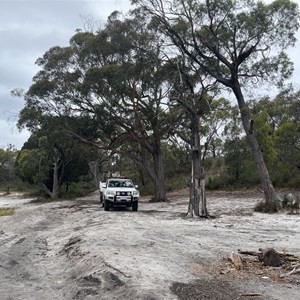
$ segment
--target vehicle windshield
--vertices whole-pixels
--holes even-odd
[[[110,180],[108,184],[108,187],[126,187],[130,188],[134,187],[133,182],[130,180]]]

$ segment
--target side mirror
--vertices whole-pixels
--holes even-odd
[[[138,189],[138,185],[135,185],[135,189]]]

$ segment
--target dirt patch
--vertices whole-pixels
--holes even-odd
[[[209,280],[196,280],[190,283],[173,283],[171,287],[171,291],[177,296],[179,300],[233,300],[242,300],[247,299],[250,295],[252,299],[260,299],[264,295],[252,293],[244,293],[240,290],[232,285],[229,281],[213,278]]]
[[[253,259],[244,262],[244,268],[239,271],[235,270],[227,259],[232,252],[236,252],[240,249],[254,251],[260,248],[272,247],[278,251],[300,256],[300,228],[299,215],[290,215],[286,213],[270,214],[253,213],[253,207],[261,200],[262,194],[257,192],[234,194],[217,192],[208,194],[208,211],[217,218],[207,219],[186,219],[188,200],[187,194],[169,196],[169,201],[164,203],[152,203],[143,198],[137,213],[128,208],[120,208],[105,212],[98,201],[99,197],[98,193],[73,201],[28,204],[17,207],[14,216],[0,217],[0,294],[2,300],[63,299],[146,299],[150,300],[197,299],[270,299],[278,300],[297,299],[300,293],[299,274],[286,277],[279,277],[289,269],[266,268]]]
[[[276,267],[269,266],[264,264],[261,259],[256,256],[246,255],[240,255],[242,262],[242,268],[236,271],[236,268],[230,259],[224,258],[220,264],[214,268],[214,273],[238,278],[248,278],[250,275],[254,278],[261,278],[265,280],[273,281],[275,283],[291,283],[296,285],[300,285],[300,257],[299,257],[291,256],[288,254],[282,258],[282,262],[280,266]],[[293,261],[289,258],[293,257]]]

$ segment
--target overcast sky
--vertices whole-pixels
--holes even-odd
[[[30,135],[25,131],[20,132],[16,129],[15,125],[18,113],[23,107],[24,103],[22,99],[10,96],[10,91],[15,88],[22,88],[27,90],[31,83],[32,77],[37,73],[38,69],[35,65],[36,59],[40,57],[50,48],[54,46],[67,46],[70,39],[77,28],[82,29],[84,25],[84,18],[91,18],[97,21],[99,24],[103,24],[111,13],[116,10],[126,13],[130,8],[130,0],[50,0],[0,0],[0,37],[1,41],[0,54],[0,148],[6,148],[8,144],[13,144],[19,150]],[[293,81],[299,88],[300,80],[300,61],[299,57],[300,41],[298,41],[296,47],[289,52],[295,65],[295,70]],[[300,39],[300,34],[298,31],[298,39]],[[300,3],[300,0],[295,1]]]

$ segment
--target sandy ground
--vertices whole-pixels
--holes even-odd
[[[64,201],[49,203],[31,203],[18,206],[14,215],[0,218],[0,299],[4,300],[103,299],[210,299],[214,300],[251,299],[300,299],[300,274],[284,276],[290,269],[265,267],[257,263],[237,272],[227,260],[231,253],[240,250],[256,251],[260,248],[272,247],[280,252],[287,252],[300,257],[300,215],[283,213],[275,214],[262,214],[253,212],[253,207],[263,197],[258,193],[214,193],[208,195],[208,210],[215,218],[195,220],[184,218],[187,208],[188,200],[185,194],[170,195],[170,203],[151,203],[144,199],[140,202],[139,212],[119,208],[106,212],[99,204],[97,192],[88,197],[71,201]]]

